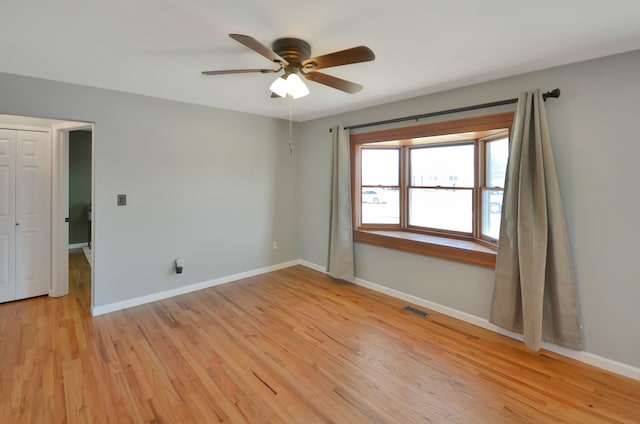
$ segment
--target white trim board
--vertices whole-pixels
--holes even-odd
[[[297,265],[301,265],[319,272],[326,274],[326,268],[314,263],[299,259],[283,263],[222,277],[169,290],[100,306],[92,307],[92,315],[97,316],[136,306],[188,293],[195,291],[228,283]],[[491,323],[486,319],[470,314],[393,289],[355,277],[352,282],[357,285],[415,304],[497,333],[522,341],[522,336],[505,330]],[[578,361],[640,381],[640,368],[636,367],[583,351],[576,351],[545,342],[541,346],[547,350]]]
[[[523,341],[522,335],[505,330],[491,323],[486,319],[433,302],[393,289],[355,277],[351,282],[355,284],[412,303],[477,326],[518,340]],[[543,341],[542,348],[547,350],[578,361],[640,381],[640,368],[636,367],[603,357],[584,351],[576,351],[549,343]],[[299,260],[298,263],[306,267],[326,274],[326,268],[316,264],[303,260]]]
[[[211,280],[192,284],[165,291],[160,292],[125,300],[104,305],[96,306],[92,307],[92,315],[97,316],[140,305],[176,296],[211,287],[228,283],[262,274],[297,265],[300,264],[298,260],[292,261],[226,276]]]
[[[86,242],[82,242],[84,243],[77,243],[69,244],[68,247],[69,250],[81,248],[89,245],[88,244],[87,242]]]

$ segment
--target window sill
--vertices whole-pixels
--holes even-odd
[[[496,262],[496,251],[481,244],[471,241],[454,239],[402,231],[371,231],[355,230],[354,235],[354,241],[433,257],[494,269]]]

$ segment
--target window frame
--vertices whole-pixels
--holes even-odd
[[[399,150],[398,155],[399,166],[398,167],[398,185],[400,200],[402,203],[402,183],[403,169],[401,168],[403,161],[401,157],[402,153],[402,149],[399,149],[395,146],[372,146],[370,150]],[[359,213],[358,221],[360,222],[360,227],[371,229],[379,228],[381,225],[388,229],[394,229],[398,230],[402,228],[403,219],[401,215],[398,224],[362,224],[361,219],[362,215]],[[360,206],[362,203],[361,196],[364,188],[384,189],[397,186],[383,185],[374,186],[370,185],[365,185],[359,184],[360,191],[358,192],[360,200]],[[361,170],[361,161],[360,163],[361,156],[357,158],[358,162],[358,169]],[[352,191],[353,189],[353,177],[352,179]]]
[[[506,181],[506,165],[505,168],[505,181],[502,186],[489,186],[487,167],[488,149],[488,144],[494,142],[507,138],[507,142],[510,148],[510,129],[506,135],[503,133],[483,138],[479,140],[479,152],[481,159],[481,169],[479,169],[478,198],[478,204],[477,206],[481,213],[476,223],[477,227],[476,230],[477,238],[482,242],[486,243],[491,246],[497,246],[498,242],[499,241],[483,233],[483,219],[482,210],[483,202],[482,198],[485,191],[499,191],[503,193],[503,200]]]
[[[454,237],[468,238],[473,235],[474,231],[475,215],[475,200],[476,196],[477,176],[474,176],[474,182],[473,187],[465,187],[453,188],[456,186],[416,186],[412,185],[410,179],[412,162],[410,157],[412,149],[433,148],[455,146],[463,146],[474,145],[474,169],[477,169],[477,148],[475,140],[461,140],[459,141],[440,143],[434,143],[422,145],[405,146],[406,151],[405,160],[408,173],[407,174],[406,188],[407,194],[406,202],[403,207],[406,212],[406,224],[404,229],[421,233]],[[471,191],[472,201],[472,231],[469,233],[453,230],[449,230],[432,227],[423,227],[410,224],[410,207],[409,203],[410,197],[410,190],[413,188],[431,188],[437,190],[466,190]]]
[[[482,192],[487,189],[486,160],[486,143],[498,138],[498,130],[510,137],[514,112],[503,113],[385,130],[351,134],[351,177],[354,241],[366,243],[487,267],[494,268],[497,245],[490,237],[482,236]],[[472,232],[468,233],[415,226],[409,225],[409,208],[408,199],[410,186],[410,148],[431,147],[471,143],[475,145],[475,176],[472,191]],[[399,149],[400,217],[399,224],[361,224],[361,148],[390,148]],[[433,137],[448,138],[455,139],[431,142],[415,140]]]

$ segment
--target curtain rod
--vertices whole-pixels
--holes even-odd
[[[404,117],[355,125],[344,127],[344,129],[355,129],[392,123],[414,120],[443,115],[468,111],[499,106],[516,103],[519,100],[516,98],[487,103],[468,106],[452,109],[427,113],[423,114]],[[543,100],[547,101],[547,98],[559,98],[561,93],[560,89],[557,88],[543,94]]]

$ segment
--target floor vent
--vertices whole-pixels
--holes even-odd
[[[427,317],[428,315],[428,313],[417,309],[410,306],[406,306],[402,309],[409,312],[423,317]]]

